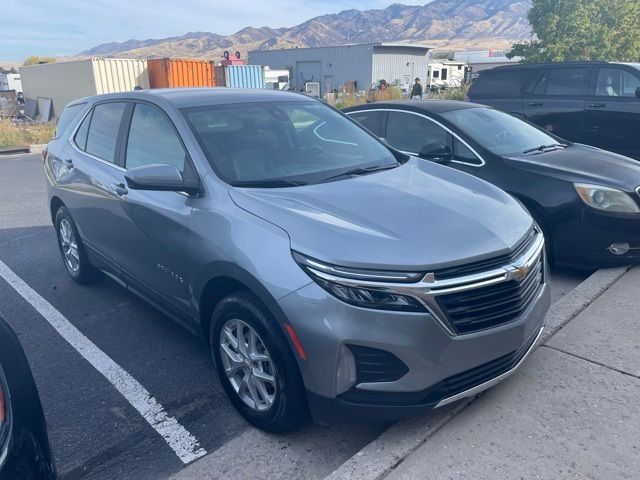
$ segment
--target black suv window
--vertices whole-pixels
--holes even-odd
[[[586,95],[587,85],[587,75],[588,69],[585,67],[577,67],[575,68],[555,68],[547,69],[538,82],[533,92],[534,95],[565,96],[577,96]]]
[[[96,105],[93,110],[88,128],[88,133],[86,137],[86,147],[80,143],[82,138],[78,138],[85,125],[89,117],[86,118],[76,136],[78,146],[86,151],[86,152],[109,162],[115,162],[115,156],[117,137],[125,107],[125,103],[114,102]]]
[[[422,148],[432,143],[441,142],[451,147],[451,135],[435,123],[423,117],[408,113],[391,111],[388,115],[386,135],[386,139],[389,144],[399,150],[416,154],[420,152]]]
[[[156,107],[141,103],[135,105],[128,136],[125,163],[127,169],[152,164],[168,164],[176,166],[183,173],[185,169],[186,152],[172,123],[166,115]]]
[[[496,71],[480,72],[479,76],[472,84],[469,94],[475,96],[519,96],[523,88],[525,83],[532,74],[532,70],[528,69],[518,69],[516,70]]]
[[[637,75],[626,70],[618,68],[600,68],[598,74],[595,92],[596,96],[609,96],[632,97],[636,97],[636,89],[640,87],[640,73]]]
[[[376,135],[380,136],[381,118],[384,112],[378,111],[361,111],[349,114],[350,118],[351,118],[363,126]]]

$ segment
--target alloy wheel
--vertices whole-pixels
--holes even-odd
[[[78,272],[80,265],[80,261],[77,242],[71,225],[67,219],[64,218],[60,221],[59,232],[64,257],[68,268],[74,272]]]
[[[222,362],[227,378],[240,399],[248,406],[257,412],[265,412],[273,406],[276,394],[276,372],[269,352],[259,335],[251,326],[239,319],[231,319],[225,323],[220,333],[219,345]]]

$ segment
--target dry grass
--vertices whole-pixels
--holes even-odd
[[[342,109],[356,105],[367,103],[402,99],[402,94],[400,89],[394,86],[389,86],[383,90],[371,90],[367,93],[358,95],[354,90],[346,89],[342,92],[342,96],[336,99],[336,107]]]
[[[460,87],[450,87],[437,93],[429,93],[427,98],[434,99],[457,100],[463,100],[469,89],[469,85],[464,84]]]
[[[4,118],[0,118],[0,148],[18,147],[35,144],[41,144],[46,143],[52,138],[55,127],[55,123],[31,123],[19,124],[9,119]]]

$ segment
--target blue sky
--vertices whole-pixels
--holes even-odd
[[[231,34],[247,26],[257,26],[286,27],[298,24],[314,16],[354,8],[360,9],[383,8],[395,2],[386,0],[315,0],[311,1],[289,0],[248,0],[242,1],[194,0],[4,0],[2,10],[2,27],[0,35],[0,60],[20,61],[30,55],[62,56],[75,54],[102,43],[135,39],[159,38],[181,35],[190,31],[207,31],[222,34]]]

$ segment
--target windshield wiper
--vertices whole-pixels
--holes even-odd
[[[338,178],[354,176],[360,175],[364,175],[380,171],[387,170],[395,168],[401,164],[398,162],[390,165],[378,165],[367,167],[357,167],[335,175],[330,176],[320,181],[325,182],[331,180],[337,179]]]
[[[524,154],[532,153],[537,151],[542,152],[547,149],[557,147],[565,148],[568,145],[559,143],[555,143],[553,144],[545,145],[541,145],[537,147],[524,150],[523,153]]]
[[[286,187],[291,186],[300,186],[307,185],[308,182],[288,180],[284,178],[272,178],[274,179],[256,180],[238,181],[233,183],[233,186],[240,187],[270,188]]]

